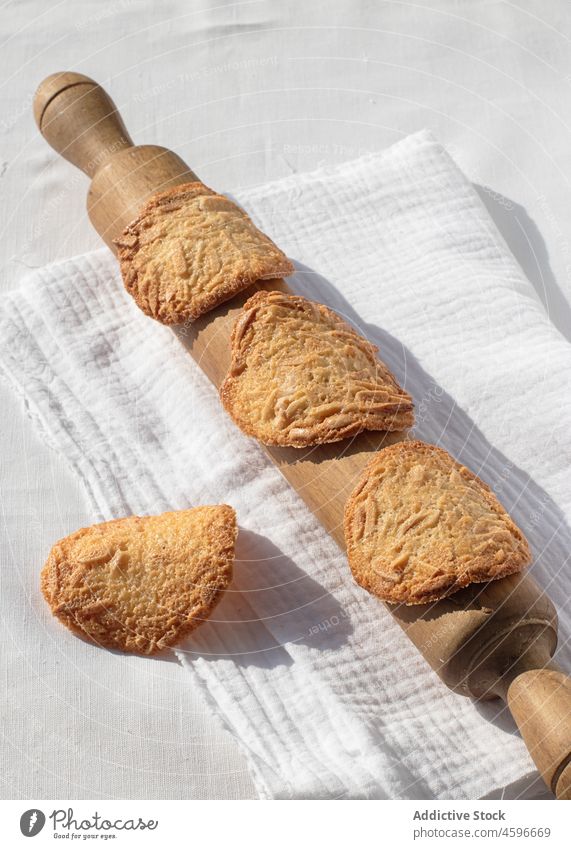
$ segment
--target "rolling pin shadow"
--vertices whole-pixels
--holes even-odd
[[[516,575],[485,584],[471,586],[436,604],[411,607],[389,606],[389,611],[450,690],[475,699],[502,698],[506,703],[545,782],[559,799],[571,799],[571,679],[551,661],[557,644],[557,616],[553,604],[529,575]],[[111,99],[96,82],[80,74],[65,72],[49,76],[38,88],[33,106],[36,122],[51,147],[92,178],[86,205],[91,222],[112,251],[114,240],[153,194],[198,178],[176,154],[161,146],[134,146]],[[371,456],[382,446],[408,437],[404,434],[363,433],[351,442],[318,447],[307,452],[292,449],[266,448],[266,452],[343,550],[343,515],[346,499]],[[250,290],[204,316],[182,332],[185,342],[194,358],[217,387],[223,379],[229,362],[229,333],[236,317]],[[282,280],[263,283],[263,287],[290,291]]]

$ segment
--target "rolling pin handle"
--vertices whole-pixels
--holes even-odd
[[[508,685],[504,697],[535,764],[546,782],[558,799],[571,800],[571,679],[553,663],[546,668],[529,669],[515,676]]]
[[[58,153],[91,177],[115,154],[122,149],[132,147],[133,143],[113,102],[107,94],[95,81],[84,75],[72,72],[60,72],[48,76],[39,86],[34,97],[34,116],[41,133],[48,142]]]

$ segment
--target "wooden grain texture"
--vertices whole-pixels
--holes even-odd
[[[483,585],[473,585],[436,604],[414,607],[390,606],[391,613],[447,686],[461,694],[482,699],[504,697],[544,778],[560,798],[569,798],[571,791],[571,691],[569,678],[550,661],[557,642],[557,617],[552,603],[529,576],[517,575]],[[133,146],[113,102],[93,80],[65,71],[47,78],[39,87],[33,107],[40,130],[54,149],[93,178],[87,202],[90,219],[111,249],[113,241],[151,195],[176,184],[198,179],[176,154],[157,146]],[[266,448],[268,455],[338,544],[344,549],[343,515],[346,499],[372,454],[382,446],[408,437],[404,434],[365,433],[352,440],[309,449]],[[243,302],[253,293],[251,289],[186,328],[178,328],[177,335],[212,382],[218,387],[226,372],[230,360],[229,332]],[[291,291],[282,280],[263,283],[263,287]],[[353,580],[348,569],[346,579]]]
[[[34,101],[34,115],[41,132],[52,147],[65,158],[92,178],[87,201],[88,214],[93,225],[110,248],[115,252],[112,240],[135,218],[145,201],[154,194],[197,178],[184,162],[174,153],[162,147],[153,145],[134,146],[114,103],[99,85],[89,78],[72,72],[60,72],[48,76],[38,88]]]
[[[530,752],[536,763],[541,764],[541,771],[545,781],[560,799],[571,799],[571,724],[569,720],[569,705],[571,701],[571,680],[559,670],[544,668],[527,670],[516,677],[507,689],[507,703]],[[561,756],[562,752],[567,752],[567,757],[562,760]]]

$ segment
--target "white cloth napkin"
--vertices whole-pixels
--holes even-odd
[[[268,798],[475,798],[533,771],[532,763],[501,703],[478,704],[446,690],[380,603],[352,583],[345,558],[254,442],[241,434],[221,409],[215,392],[173,332],[146,318],[125,293],[113,257],[104,250],[37,271],[5,300],[0,315],[0,363],[47,441],[64,456],[85,485],[95,520],[224,501],[236,507],[241,528],[235,583],[211,618],[177,653],[187,675],[247,754],[260,796]],[[571,415],[571,348],[555,331],[469,182],[429,133],[411,136],[383,153],[239,193],[238,200],[298,265],[294,288],[337,309],[380,347],[381,355],[417,400],[417,436],[445,447],[490,483],[529,537],[536,559],[532,571],[559,604],[563,644],[569,635],[571,485],[569,478]]]

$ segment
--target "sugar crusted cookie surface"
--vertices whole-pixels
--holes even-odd
[[[486,484],[442,449],[417,441],[405,441],[382,449],[364,471],[361,479],[348,501],[345,512],[345,537],[350,567],[357,583],[383,600],[395,603],[420,604],[438,600],[473,582],[484,582],[518,572],[530,562],[531,556],[527,540]]]
[[[42,591],[53,612],[68,628],[102,646],[128,652],[152,654],[174,644],[208,618],[232,578],[235,539],[237,533],[235,512],[230,506],[222,505],[200,507],[148,517],[130,517],[83,528],[61,540],[53,546],[41,576]]]
[[[355,435],[364,430],[400,431],[412,426],[414,419],[412,399],[399,385],[387,367],[377,357],[377,348],[357,333],[338,315],[326,307],[299,296],[284,294],[278,291],[260,291],[247,301],[234,327],[231,339],[232,359],[228,374],[220,388],[221,403],[244,432],[267,444],[301,447],[336,441]]]
[[[276,245],[257,228],[246,213],[226,197],[215,193],[198,181],[179,186],[152,197],[137,217],[115,242],[125,287],[146,314],[165,324],[176,324],[195,319],[259,280],[283,277],[293,273],[293,265]]]

